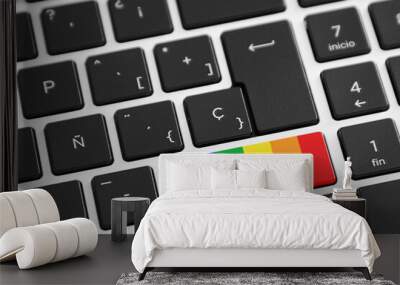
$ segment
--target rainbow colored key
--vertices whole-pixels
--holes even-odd
[[[270,141],[267,141],[255,144],[223,150],[215,153],[237,153],[242,154],[289,153],[311,153],[314,157],[314,188],[316,188],[331,185],[336,183],[336,177],[329,153],[323,134],[319,132],[290,137],[282,139]]]

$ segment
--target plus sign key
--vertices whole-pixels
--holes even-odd
[[[154,51],[164,91],[169,92],[189,88],[215,83],[219,82],[221,78],[212,43],[210,38],[206,36],[201,36],[193,38],[160,44],[156,46]]]
[[[344,153],[344,157],[350,156],[353,163],[352,167],[354,179],[361,179],[390,173],[400,171],[400,142],[398,132],[394,121],[389,119],[380,120],[341,128],[338,132],[338,136]]]

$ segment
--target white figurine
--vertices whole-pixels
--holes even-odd
[[[349,156],[347,158],[344,164],[344,173],[343,184],[343,188],[344,190],[348,189],[352,189],[351,183],[352,171],[351,169],[352,163]]]

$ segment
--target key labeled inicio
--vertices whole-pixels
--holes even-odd
[[[369,53],[370,49],[359,14],[355,8],[346,8],[348,9],[337,10],[329,12],[312,15],[306,17],[306,25],[316,60],[322,62],[348,57]]]

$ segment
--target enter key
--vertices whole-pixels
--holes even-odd
[[[306,76],[289,23],[285,21],[284,21],[225,32],[222,36],[223,43],[234,85],[243,86],[245,95],[248,101],[254,119],[255,131],[259,134],[271,133],[311,125],[318,123],[318,117]]]

